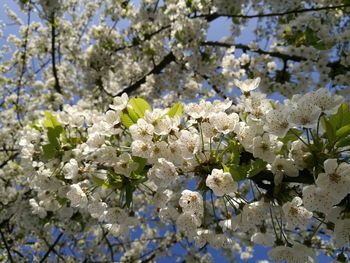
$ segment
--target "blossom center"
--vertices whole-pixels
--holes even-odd
[[[341,176],[335,173],[333,173],[329,175],[330,179],[330,181],[334,182],[335,183],[339,183],[341,179]]]

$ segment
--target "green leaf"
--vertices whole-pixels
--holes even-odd
[[[136,114],[137,114],[139,118],[143,118],[144,116],[145,111],[150,109],[150,105],[144,99],[140,98],[131,98],[129,101],[129,102],[132,107],[132,108]]]
[[[252,177],[258,174],[266,169],[267,162],[264,161],[260,159],[255,159],[257,160],[252,161],[247,172],[247,176],[250,177]]]
[[[337,143],[336,146],[339,147],[345,147],[350,146],[350,136],[348,136],[348,137],[340,139]]]
[[[60,134],[63,132],[63,128],[60,126],[53,128],[48,128],[47,134],[48,138],[48,140],[50,143],[51,144],[58,148],[60,144],[59,143]]]
[[[230,140],[228,144],[228,149],[231,154],[230,159],[230,163],[235,164],[239,164],[240,158],[240,146],[237,141],[233,140]]]
[[[184,43],[185,41],[186,36],[185,32],[181,30],[182,31],[176,31],[175,35],[174,35],[176,40],[181,43]]]
[[[132,158],[134,162],[138,163],[138,167],[134,172],[138,174],[142,172],[147,162],[147,159],[141,157],[133,156],[132,157]]]
[[[338,140],[347,136],[350,135],[350,124],[346,125],[342,127],[336,131],[336,136],[337,140]]]
[[[175,115],[179,115],[181,118],[183,115],[183,107],[182,103],[178,102],[179,103],[174,104],[169,110],[166,114],[171,117],[175,117]]]
[[[336,138],[335,128],[333,126],[330,122],[325,116],[322,116],[321,119],[321,123],[323,127],[326,132],[326,136],[327,138],[330,142],[334,142]]]
[[[329,120],[333,127],[337,130],[346,125],[350,124],[350,113],[348,105],[346,103],[342,103],[338,109],[337,113],[331,116],[330,116]]]
[[[126,200],[125,205],[128,207],[130,207],[133,199],[133,189],[132,185],[128,182],[125,187],[125,194]]]
[[[128,128],[134,124],[133,120],[130,117],[127,113],[123,113],[122,115],[121,113],[121,122],[123,125],[124,126],[127,128]]]
[[[226,165],[222,163],[222,165],[224,172],[229,172],[234,180],[235,181],[240,181],[245,179],[247,174],[245,167],[246,166],[241,166],[237,164],[232,164]]]
[[[49,160],[53,158],[57,155],[57,150],[55,146],[51,144],[47,144],[42,146],[43,152],[43,157],[45,160]]]
[[[295,141],[299,139],[298,136],[300,137],[302,134],[302,132],[297,129],[293,128],[292,129],[291,128],[283,138],[279,138],[279,140],[285,144],[286,144],[291,141],[291,142]]]
[[[117,174],[113,171],[110,171],[108,175],[107,174],[108,178],[109,184],[112,188],[117,189],[122,189],[123,185],[124,187],[123,177],[121,175]]]
[[[127,128],[128,128],[132,125],[136,123],[139,118],[133,109],[129,107],[127,107],[126,109],[126,113],[125,111],[121,114],[120,119],[121,123]]]
[[[30,122],[30,127],[34,129],[39,131],[40,132],[44,131],[43,130],[41,126],[40,128],[39,121],[37,120],[35,121],[31,123]]]
[[[93,176],[92,179],[93,182],[100,187],[105,188],[109,188],[111,187],[108,181],[109,180],[104,180],[99,178],[95,176]]]
[[[152,57],[156,55],[156,51],[153,49],[149,47],[147,47],[143,49],[143,52],[144,54]]]
[[[132,108],[128,106],[127,109],[127,113],[133,122],[133,123],[137,123],[137,121],[140,117]]]
[[[223,171],[226,172],[230,172],[230,167],[229,167],[223,163],[222,162]]]
[[[146,173],[145,171],[144,171],[140,173],[135,172],[137,171],[133,171],[130,176],[132,186],[136,186],[141,183],[146,181],[147,180]]]
[[[61,123],[59,122],[55,116],[53,116],[50,112],[46,112],[44,113],[45,117],[44,126],[46,128],[53,128],[61,126],[62,127]]]

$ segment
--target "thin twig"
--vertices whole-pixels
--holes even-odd
[[[14,262],[11,254],[10,248],[7,243],[6,239],[2,231],[1,232],[1,227],[0,230],[1,237],[5,246],[8,256],[8,258],[11,263]]]
[[[54,243],[50,246],[48,250],[40,261],[40,263],[44,262],[54,248],[57,244],[63,235],[63,233],[62,231],[56,239]]]
[[[345,4],[341,5],[329,6],[310,8],[300,9],[289,10],[284,12],[274,12],[263,14],[244,15],[224,14],[219,13],[207,14],[202,14],[195,16],[191,17],[194,18],[204,18],[209,22],[213,21],[220,17],[235,18],[249,19],[253,18],[272,17],[285,16],[285,15],[302,13],[311,12],[321,11],[326,10],[330,10],[343,8],[350,7],[350,4]]]

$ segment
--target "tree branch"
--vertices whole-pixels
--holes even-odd
[[[295,55],[290,55],[282,53],[275,51],[269,51],[263,50],[259,48],[257,49],[253,49],[248,46],[248,45],[237,43],[239,44],[221,42],[219,41],[206,41],[201,43],[201,45],[205,46],[209,46],[220,47],[229,48],[234,46],[235,48],[243,50],[243,52],[247,52],[247,51],[263,55],[269,55],[273,57],[281,59],[285,62],[290,61],[299,62],[306,61],[308,60],[304,57]],[[340,70],[345,73],[345,72],[350,71],[350,67],[349,66],[345,66],[340,63],[340,60],[329,62],[325,65],[333,70],[330,74],[332,78],[337,74],[332,75],[334,70]]]
[[[142,41],[145,40],[150,40],[151,38],[164,30],[171,28],[171,27],[170,23],[169,25],[166,25],[151,33],[145,34],[143,37]],[[125,49],[134,47],[140,44],[139,41],[142,40],[137,37],[136,40],[132,44],[119,47],[114,50],[116,52],[121,51]]]
[[[16,112],[18,121],[21,127],[22,125],[19,111],[20,109],[19,105],[20,95],[20,91],[22,87],[23,83],[23,78],[26,71],[27,50],[28,46],[29,29],[31,21],[31,1],[29,1],[28,5],[27,24],[26,30],[25,33],[24,42],[22,46],[23,48],[23,52],[21,56],[22,60],[22,65],[23,66],[19,65],[21,70],[19,78],[17,82],[16,95],[17,95],[16,100]]]
[[[6,160],[1,163],[0,165],[0,169],[7,165],[9,161],[13,160],[15,158],[19,155],[19,152],[16,153],[11,156]]]
[[[249,45],[239,44],[234,44],[217,41],[206,41],[201,43],[201,45],[208,46],[222,47],[229,48],[233,46],[236,48],[241,49],[245,52],[248,51],[264,55],[268,55],[279,58],[283,60],[291,60],[297,62],[303,61],[307,60],[304,57],[293,55],[284,54],[276,51],[266,51],[259,48],[257,49],[253,49],[248,46]]]
[[[52,70],[54,77],[55,81],[55,85],[54,87],[57,92],[61,94],[62,94],[62,90],[60,85],[58,75],[56,63],[55,48],[56,32],[55,27],[56,29],[55,20],[54,13],[53,13],[50,20],[51,24],[51,52],[52,66]]]
[[[143,84],[147,81],[146,80],[147,76],[149,76],[153,74],[158,74],[168,65],[176,59],[173,53],[171,52],[165,56],[159,64],[155,65],[155,66],[150,72],[145,75],[140,79],[133,84],[127,87],[121,91],[117,93],[114,97],[117,96],[121,96],[125,91],[128,95],[129,94],[137,89]]]
[[[4,245],[6,249],[9,261],[12,262],[14,262],[11,254],[10,248],[7,243],[6,239],[2,231],[1,232],[1,227],[0,230],[1,237],[4,243]]]
[[[344,4],[342,5],[329,6],[310,8],[300,9],[296,9],[283,12],[275,12],[263,14],[245,15],[222,14],[218,13],[208,14],[202,14],[192,17],[193,18],[204,18],[209,22],[213,21],[220,17],[235,18],[249,19],[254,18],[268,17],[283,16],[291,14],[296,14],[300,13],[313,12],[325,10],[330,10],[343,8],[350,7],[350,4]]]
[[[56,239],[54,243],[50,246],[48,250],[40,261],[40,263],[44,262],[54,248],[57,244],[63,235],[63,233],[62,231]]]

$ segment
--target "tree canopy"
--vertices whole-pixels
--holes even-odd
[[[19,0],[10,8],[3,7],[8,17],[0,30],[0,116],[0,261],[9,262],[163,262],[214,262],[217,250],[228,261],[252,262],[257,247],[267,247],[266,259],[259,262],[316,262],[320,256],[334,262],[348,262],[350,233],[350,0],[309,0],[305,1],[247,0],[228,1],[222,0]],[[224,38],[214,39],[207,34],[214,24],[230,27],[230,31]],[[244,37],[248,31],[255,36],[253,42]]]

